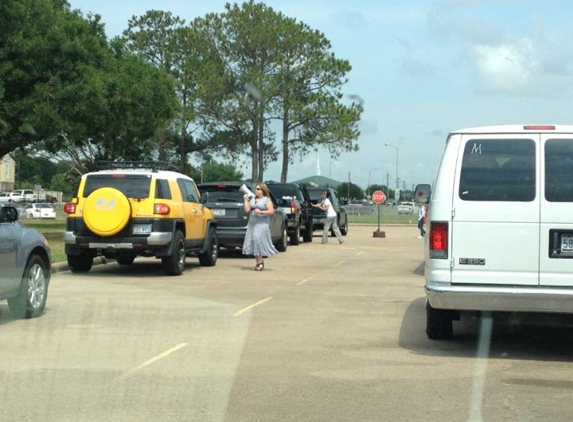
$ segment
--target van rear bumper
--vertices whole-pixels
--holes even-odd
[[[573,314],[573,288],[555,287],[530,287],[508,286],[471,286],[431,285],[425,285],[426,296],[431,306],[436,309],[444,309],[464,311],[534,312],[561,313]]]

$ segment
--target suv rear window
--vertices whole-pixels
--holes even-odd
[[[88,176],[85,185],[83,192],[83,197],[86,198],[94,191],[100,188],[107,187],[111,187],[120,191],[129,198],[148,198],[150,193],[151,177],[150,175],[130,175],[128,174],[118,173],[116,174],[94,175]]]
[[[514,201],[529,202],[535,199],[536,190],[535,169],[535,142],[530,139],[486,139],[476,139],[467,141],[465,146],[460,178],[459,196],[462,200],[475,201]]]
[[[234,202],[243,203],[243,193],[239,191],[239,187],[235,186],[219,185],[212,185],[208,186],[200,186],[198,187],[201,194],[201,203],[216,202]]]
[[[288,185],[268,184],[269,189],[277,198],[281,199],[284,197],[293,197],[299,200],[304,200],[299,190],[296,186],[292,185]]]
[[[324,191],[324,189],[308,189],[309,196],[311,200],[312,201],[316,201],[321,202],[323,198],[322,195],[322,194]]]

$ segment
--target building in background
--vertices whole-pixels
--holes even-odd
[[[9,192],[13,191],[15,182],[15,173],[16,165],[15,160],[12,159],[9,154],[4,155],[0,162],[0,192]]]

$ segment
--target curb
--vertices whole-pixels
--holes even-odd
[[[66,271],[70,270],[68,263],[64,261],[65,262],[61,262],[53,263],[51,266],[51,272],[54,273]],[[107,264],[108,260],[104,257],[100,256],[101,257],[95,257],[93,263],[93,265],[98,265]]]

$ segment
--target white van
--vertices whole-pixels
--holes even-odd
[[[458,319],[461,311],[484,311],[573,313],[573,126],[545,125],[512,125],[470,128],[449,133],[443,156],[433,185],[418,185],[416,192],[417,201],[429,203],[427,221],[429,228],[425,242],[425,283],[427,319],[426,333],[433,340],[453,337],[452,321]]]

